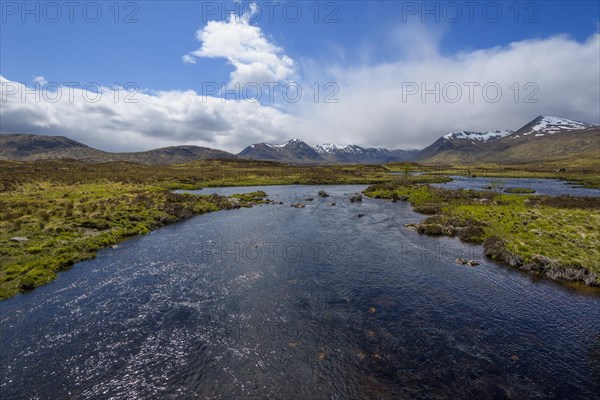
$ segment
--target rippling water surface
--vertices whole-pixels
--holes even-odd
[[[465,245],[454,239],[423,237],[403,226],[423,219],[406,204],[367,199],[360,203],[349,203],[349,197],[364,187],[289,186],[260,188],[282,204],[205,214],[100,252],[95,260],[79,263],[55,281],[28,294],[0,303],[0,399],[132,398],[271,399],[409,399],[474,398],[595,399],[600,390],[600,295],[573,290],[547,280],[535,281],[528,275],[483,260],[481,247]],[[456,257],[476,258],[482,263],[474,268],[454,264]],[[226,194],[251,190],[227,188],[202,191]],[[323,188],[332,195],[322,200],[316,193]],[[303,210],[288,206],[292,202],[307,203]]]
[[[544,195],[553,195],[592,196],[596,197],[600,196],[600,190],[591,188],[580,187],[558,179],[518,178],[500,178],[478,177],[474,178],[461,176],[451,176],[453,181],[441,184],[432,185],[449,189],[467,189],[482,190],[493,182],[500,182],[503,189],[510,188],[529,188],[535,190],[535,194]]]

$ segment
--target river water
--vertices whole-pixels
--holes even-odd
[[[502,191],[509,188],[527,188],[535,190],[535,194],[542,195],[551,195],[592,196],[596,197],[600,196],[600,190],[596,189],[579,187],[564,181],[557,179],[529,178],[500,178],[478,177],[474,178],[461,176],[451,176],[453,181],[441,184],[431,185],[448,189],[465,189],[482,190],[493,182],[497,183],[502,187]]]
[[[600,390],[600,296],[530,276],[485,260],[480,246],[465,245],[453,238],[429,238],[403,226],[423,219],[405,202],[394,203],[366,198],[362,203],[349,203],[350,196],[365,188],[360,186],[283,186],[279,187],[210,189],[198,192],[227,194],[262,189],[281,204],[205,214],[99,252],[96,259],[76,264],[50,284],[0,303],[0,398],[5,399],[334,399],[595,399]],[[458,265],[453,261],[458,257],[473,258],[482,262],[477,268]],[[332,196],[320,199],[316,193],[323,188]],[[307,204],[304,209],[289,207],[295,201]]]

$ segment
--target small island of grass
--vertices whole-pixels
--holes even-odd
[[[504,190],[505,193],[514,194],[532,194],[537,192],[535,190],[530,188],[516,187],[512,187]]]

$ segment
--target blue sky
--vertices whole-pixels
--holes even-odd
[[[143,131],[143,127],[126,126],[131,138],[116,143],[103,127],[91,137],[72,131],[71,125],[57,117],[53,122],[19,126],[17,122],[5,123],[1,130],[22,128],[40,133],[57,134],[63,131],[91,144],[130,150],[164,144],[195,143],[236,150],[247,145],[244,141],[283,140],[292,134],[312,141],[323,140],[395,147],[420,147],[445,132],[442,124],[426,127],[422,121],[406,133],[390,130],[393,120],[382,111],[374,125],[380,131],[390,131],[376,135],[363,130],[350,132],[340,120],[314,128],[314,121],[305,121],[307,115],[319,114],[325,123],[360,108],[359,99],[370,105],[369,96],[377,96],[381,88],[400,87],[402,82],[428,80],[409,71],[426,70],[449,61],[461,66],[461,79],[478,80],[485,66],[464,66],[481,51],[510,52],[511,43],[539,42],[539,48],[558,36],[557,53],[570,46],[575,56],[584,55],[586,41],[594,53],[600,17],[600,1],[476,2],[471,19],[468,2],[408,2],[344,1],[300,2],[282,1],[275,5],[258,2],[248,25],[255,27],[279,64],[289,65],[289,71],[283,71],[277,78],[279,82],[294,81],[307,86],[314,82],[335,82],[339,88],[337,110],[322,104],[291,104],[284,102],[256,105],[269,116],[248,132],[235,132],[237,122],[209,123],[213,127],[195,136],[189,132],[169,136]],[[226,24],[229,11],[250,12],[250,2],[172,2],[150,1],[122,2],[91,2],[84,16],[85,1],[78,3],[70,23],[68,9],[59,1],[62,16],[56,17],[55,9],[42,2],[29,2],[26,6],[31,13],[23,15],[23,3],[3,1],[0,37],[0,74],[6,80],[32,86],[34,77],[43,77],[42,82],[94,82],[106,87],[131,81],[151,96],[159,91],[170,92],[191,90],[201,95],[205,82],[232,83],[236,56],[220,50],[193,55],[194,64],[182,62],[182,57],[204,46],[195,33],[206,28],[208,19]],[[594,99],[600,90],[593,79],[587,83],[592,86],[590,110],[574,111],[566,105],[544,104],[544,97],[534,106],[520,104],[522,112],[512,120],[504,116],[486,119],[486,114],[513,113],[508,107],[489,108],[485,103],[481,111],[461,120],[443,120],[447,131],[455,128],[494,129],[514,128],[541,113],[563,113],[565,117],[582,118],[598,124]],[[563,69],[551,74],[556,80],[544,87],[574,86]],[[398,82],[379,82],[383,71],[392,77],[397,70]],[[284,121],[297,126],[302,125],[304,130],[282,128]],[[17,112],[9,113],[5,102],[3,118],[16,118]],[[281,125],[267,125],[269,119],[282,117]],[[537,79],[534,70],[519,85]],[[93,24],[96,9],[102,10],[102,16]],[[254,110],[237,110],[236,118]],[[303,12],[297,22],[293,22],[298,8]],[[414,129],[422,129],[426,135],[415,135]],[[512,126],[496,126],[501,121],[507,121]],[[273,21],[266,15],[272,6]],[[584,97],[575,104],[590,103]],[[430,110],[436,113],[438,104],[432,104]],[[68,113],[77,113],[77,107],[70,107]],[[520,58],[527,58],[527,50],[523,49]],[[565,64],[574,55],[564,55]],[[374,80],[372,91],[364,90]],[[504,66],[497,65],[499,78]],[[597,63],[588,66],[596,73]],[[205,121],[192,115],[191,121]],[[263,62],[259,56],[251,62]],[[354,73],[365,79],[363,84]],[[540,85],[540,96],[546,93]],[[213,35],[222,35],[224,28]]]

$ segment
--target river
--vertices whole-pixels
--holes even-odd
[[[600,296],[529,275],[485,260],[480,247],[460,243],[457,239],[424,237],[403,226],[423,219],[405,202],[396,203],[365,198],[362,203],[350,203],[349,198],[365,186],[281,186],[277,187],[207,189],[197,192],[226,194],[262,190],[280,204],[206,214],[122,243],[118,248],[101,250],[96,259],[79,263],[52,282],[24,295],[0,302],[0,399],[110,399],[114,398],[191,399],[409,399],[476,398],[595,399],[600,390]],[[475,268],[455,264],[457,256],[481,261]],[[316,193],[324,188],[332,197],[320,198]],[[296,202],[307,204],[305,208],[289,207]]]

